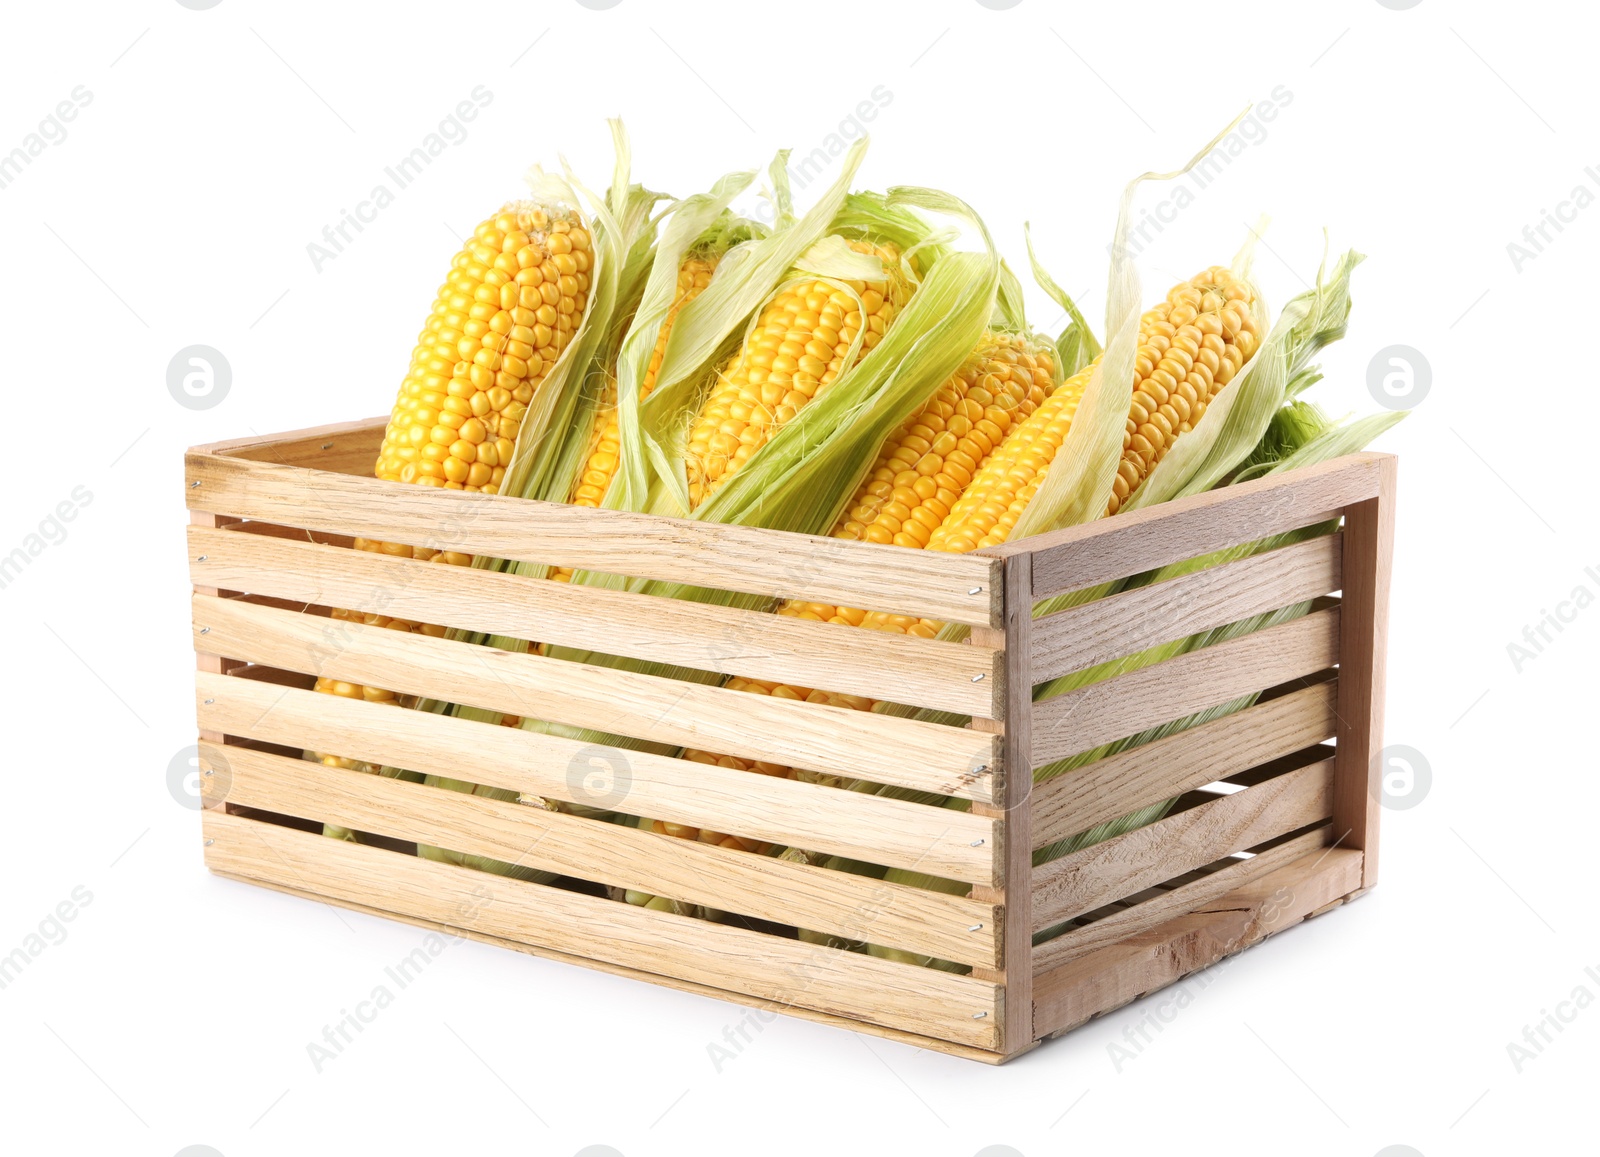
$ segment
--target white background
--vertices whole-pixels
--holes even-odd
[[[157,1154],[203,1143],[226,1155],[457,1151],[568,1154],[602,1143],[626,1154],[832,1149],[962,1155],[983,1150],[1371,1154],[1402,1143],[1427,1156],[1592,1149],[1591,1114],[1600,1006],[1589,1007],[1519,1073],[1506,1047],[1580,985],[1600,998],[1600,928],[1593,892],[1597,609],[1587,609],[1519,673],[1506,648],[1580,585],[1600,595],[1600,540],[1594,510],[1594,259],[1600,209],[1586,209],[1518,272],[1506,246],[1580,184],[1600,193],[1591,61],[1596,29],[1580,4],[1176,4],[925,3],[687,4],[626,0],[604,12],[567,0],[427,6],[225,0],[207,12],[163,0],[6,6],[0,152],[10,151],[79,84],[93,101],[0,195],[0,315],[10,429],[1,555],[81,486],[93,500],[0,596],[7,652],[4,878],[0,954],[11,951],[79,886],[93,899],[0,998],[0,1115],[9,1152]],[[718,1073],[706,1051],[743,1009],[469,943],[452,947],[337,1059],[315,1072],[306,1048],[421,941],[420,931],[212,878],[203,870],[197,817],[168,794],[167,764],[194,736],[180,454],[186,445],[385,413],[457,237],[518,189],[524,167],[564,155],[597,188],[610,174],[604,116],[622,113],[633,134],[638,179],[683,194],[788,145],[809,152],[880,85],[889,93],[859,185],[929,184],[977,205],[1017,267],[1026,219],[1050,268],[1099,322],[1116,196],[1133,174],[1177,166],[1246,104],[1284,85],[1290,105],[1141,259],[1148,299],[1203,265],[1228,261],[1258,210],[1273,216],[1258,274],[1274,304],[1313,278],[1324,240],[1364,251],[1349,338],[1328,351],[1317,398],[1334,413],[1371,412],[1367,365],[1383,346],[1408,344],[1431,364],[1432,391],[1381,447],[1402,455],[1387,738],[1424,753],[1433,786],[1415,808],[1385,811],[1383,883],[1375,893],[1229,963],[1136,1059],[1115,1064],[1109,1048],[1156,1003],[1135,1004],[998,1070],[783,1017]],[[481,84],[494,100],[454,145],[320,273],[306,247]],[[165,387],[168,360],[194,342],[221,349],[233,368],[232,392],[206,412],[179,407]],[[1055,328],[1058,311],[1029,287],[1035,323]]]

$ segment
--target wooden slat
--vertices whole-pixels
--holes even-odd
[[[1001,890],[975,885],[971,896],[1001,905],[1004,926],[1001,967],[993,972],[975,967],[973,975],[1001,984],[1006,1011],[999,1045],[1003,1053],[1033,1047],[1031,1000],[1031,918],[1032,876],[1029,796],[1033,782],[1029,764],[1032,684],[1030,633],[1033,603],[1028,556],[1021,556],[1006,561],[1003,576],[1004,629],[973,628],[971,644],[1004,647],[1007,699],[1003,722],[996,724],[976,719],[974,730],[1000,730],[1003,746],[1001,757],[1003,798],[999,805],[973,803],[972,813],[996,819],[1003,844],[1004,879]]]
[[[1388,609],[1393,548],[1397,460],[1391,456],[1380,458],[1377,497],[1346,508],[1347,542],[1344,558],[1344,620],[1342,632],[1338,746],[1339,750],[1334,819],[1337,833],[1344,837],[1344,845],[1364,851],[1362,888],[1370,888],[1377,883],[1386,670]]]
[[[1033,763],[1036,768],[1261,689],[1321,671],[1337,663],[1340,613],[1336,605],[1276,626],[1191,652],[1033,704]]]
[[[460,937],[502,949],[710,999],[719,1000],[858,1033],[868,1034],[905,1045],[996,1066],[1012,1059],[1020,1053],[1004,1054],[791,1004],[758,998],[739,992],[573,954],[428,920],[412,914],[385,911],[360,902],[329,898],[285,883],[251,878],[236,873],[212,869],[215,875],[247,886],[264,888],[306,900],[338,907],[367,916],[401,922],[445,935]]]
[[[483,555],[860,607],[977,625],[995,625],[999,611],[998,563],[980,555],[894,549],[883,545],[700,522],[392,483],[235,458],[192,454],[186,460],[186,497],[191,508],[320,530]]]
[[[998,743],[994,737],[961,728],[672,680],[340,621],[333,621],[225,600],[196,598],[192,611],[196,640],[250,661],[399,692],[585,728],[977,800],[992,799]]]
[[[316,819],[346,828],[499,860],[765,919],[970,964],[994,964],[999,957],[995,907],[966,898],[688,841],[505,801],[453,792],[238,748],[203,745],[201,759],[218,773],[202,779],[216,799],[292,816]]]
[[[1170,919],[1197,910],[1212,901],[1325,845],[1329,839],[1326,826],[1286,840],[1247,859],[1232,861],[1218,870],[1200,875],[1168,890],[1152,889],[1154,895],[1086,925],[1072,929],[1033,948],[1032,957],[1036,975],[1140,933]]]
[[[1326,463],[1214,490],[984,550],[993,558],[1028,552],[1034,555],[1035,598],[1041,599],[1070,590],[1141,573],[1171,563],[1337,517],[1342,507],[1370,498],[1378,492],[1381,455],[1362,452]]]
[[[1287,773],[1264,783],[1214,800],[1035,868],[1033,931],[1039,931],[1194,869],[1331,816],[1333,763],[1330,759]]]
[[[1034,678],[1041,682],[1139,652],[1147,648],[1301,602],[1337,590],[1340,584],[1340,536],[1335,534],[1298,543],[1144,587],[1137,588],[1036,619],[1033,624]]]
[[[988,1049],[995,1048],[1000,1009],[999,987],[979,980],[582,895],[555,888],[208,812],[204,822],[208,865],[217,871],[293,886],[340,901],[350,901],[619,964]]]
[[[527,795],[572,801],[813,850],[990,885],[999,878],[997,824],[991,819],[951,810],[749,773],[638,751],[616,749],[534,732],[213,675],[197,675],[197,711],[202,728],[502,788]],[[608,767],[615,788],[602,799],[584,789],[584,777]]]
[[[899,702],[987,718],[997,715],[1004,694],[1000,652],[983,647],[876,632],[694,602],[546,581],[514,574],[439,565],[384,555],[196,528],[189,533],[191,572],[196,582],[499,635]]]
[[[238,439],[190,448],[189,454],[219,455],[370,477],[378,455],[387,418],[372,418],[283,433]]]
[[[1208,723],[1104,758],[1036,785],[1032,796],[1033,844],[1039,848],[1163,800],[1322,742],[1335,734],[1335,684],[1325,683],[1295,691]]]
[[[1034,1033],[1040,1036],[1057,1034],[1207,967],[1303,920],[1308,914],[1359,887],[1362,852],[1336,849],[1310,854],[1204,905],[1201,911],[1179,917],[1042,974],[1036,980],[1034,990]]]

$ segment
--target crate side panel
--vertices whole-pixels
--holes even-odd
[[[979,980],[710,923],[274,826],[207,812],[204,821],[208,865],[218,871],[300,888],[318,894],[678,978],[992,1050],[1001,1007],[999,987]]]
[[[1034,704],[1033,763],[1036,768],[1269,687],[1318,673],[1334,665],[1338,660],[1339,608],[1330,607],[1281,624],[1162,661]]]
[[[996,821],[956,811],[749,773],[641,751],[619,749],[536,732],[206,674],[197,675],[197,713],[202,727],[221,733],[343,755],[353,759],[497,787],[527,795],[595,806],[910,869],[976,883],[991,883],[998,878]]]
[[[700,585],[755,594],[865,607],[976,625],[993,625],[999,613],[998,562],[985,556],[907,550],[837,539],[407,485],[237,458],[190,454],[185,463],[189,507],[330,532],[479,555]]]
[[[1296,690],[1218,719],[1104,758],[1037,784],[1032,799],[1034,845],[1041,847],[1180,794],[1319,744],[1335,735],[1335,681]]]
[[[1055,1035],[1205,968],[1303,920],[1309,914],[1360,887],[1361,852],[1335,849],[1311,854],[1203,905],[1200,911],[1184,915],[1047,972],[1037,979],[1034,991],[1034,1033],[1040,1036]]]
[[[1040,931],[1224,857],[1328,818],[1332,815],[1333,763],[1331,759],[1285,773],[1234,794],[1226,795],[1042,865],[1034,870],[1034,931]]]
[[[195,639],[252,662],[520,716],[534,713],[547,721],[642,739],[977,800],[992,799],[997,740],[967,729],[727,689],[335,620],[197,596],[193,606]]]
[[[438,847],[823,932],[971,964],[992,964],[998,957],[993,906],[954,896],[675,838],[538,808],[241,749],[201,746],[208,798],[319,821],[410,843]]]
[[[987,648],[874,632],[752,611],[542,580],[525,576],[430,563],[272,538],[195,530],[189,536],[191,571],[194,582],[509,637],[687,667],[895,701],[988,718],[997,714],[1003,691],[999,652]]]
[[[1139,652],[1146,648],[1300,603],[1339,589],[1341,572],[1341,536],[1335,533],[1197,571],[1169,580],[1133,589],[1036,619],[1033,625],[1034,678],[1041,682]]]

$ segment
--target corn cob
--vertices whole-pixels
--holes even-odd
[[[933,529],[946,517],[975,472],[1004,439],[1006,432],[1027,419],[1054,391],[1054,355],[1048,346],[1017,336],[988,333],[970,359],[917,414],[913,415],[882,447],[872,469],[837,522],[831,537],[896,544],[920,550]],[[724,684],[727,688],[859,710],[872,710],[873,699],[735,677]],[[808,782],[847,787],[850,781],[833,776],[689,749],[684,757],[732,768],[786,776]],[[780,615],[859,626],[868,613],[861,609],[790,600],[777,609]]]
[[[608,376],[605,394],[601,402],[583,470],[574,485],[570,500],[573,505],[598,508],[618,468],[620,459],[620,430],[617,415],[617,382]],[[690,255],[681,263],[672,305],[661,326],[639,394],[642,402],[654,387],[674,321],[679,311],[698,296],[709,285],[718,261],[718,257]],[[571,568],[557,568],[548,576],[555,581],[569,582],[573,572]]]
[[[721,372],[689,430],[686,459],[690,502],[698,507],[802,409],[848,369],[847,358],[862,356],[879,342],[910,292],[899,271],[899,253],[894,247],[851,240],[851,249],[880,257],[888,278],[880,282],[850,281],[847,290],[825,279],[801,275],[787,283],[763,310],[737,355]]]
[[[1177,438],[1197,425],[1209,404],[1257,349],[1260,339],[1250,307],[1254,296],[1248,284],[1215,266],[1173,288],[1165,300],[1142,316],[1135,370],[1136,378],[1120,462],[1106,513],[1112,515],[1151,472]],[[1019,426],[983,467],[946,519],[931,536],[928,549],[952,552],[970,551],[1004,542],[1041,485],[1070,428],[1073,416],[1099,358],[1054,394]],[[868,628],[933,637],[942,624],[874,611],[862,623]]]
[[[496,494],[510,460],[523,416],[535,392],[577,330],[587,304],[592,256],[590,236],[576,215],[524,202],[511,204],[481,223],[454,259],[418,341],[389,420],[373,472],[377,479]],[[357,538],[356,549],[453,565],[471,565],[471,555]],[[333,617],[442,637],[444,627],[335,609]],[[315,689],[379,703],[398,699],[387,690],[319,679]],[[325,763],[342,757],[319,756]]]

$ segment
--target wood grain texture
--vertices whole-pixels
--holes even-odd
[[[1325,683],[1298,690],[1219,719],[1104,758],[1036,785],[1033,794],[1033,844],[1039,848],[1150,805],[1323,742],[1335,734],[1335,684]]]
[[[997,650],[647,595],[553,582],[525,576],[434,564],[384,555],[221,531],[191,530],[189,545],[193,580],[287,599],[446,625],[478,632],[910,704],[988,718],[997,715],[1004,691],[1000,654]]]
[[[377,918],[386,919],[559,963],[767,1012],[776,1013],[848,1031],[868,1034],[916,1049],[928,1050],[996,1066],[1015,1058],[1019,1053],[1004,1054],[791,1004],[781,1004],[742,993],[544,947],[524,943],[486,933],[454,927],[409,914],[386,911],[355,901],[334,899],[276,881],[255,879],[231,872],[213,869],[213,875],[248,886],[265,888],[299,898]]]
[[[1391,566],[1393,553],[1397,459],[1386,455],[1379,460],[1379,483],[1376,497],[1347,507],[1343,583],[1344,622],[1341,634],[1338,757],[1334,818],[1335,828],[1346,846],[1364,851],[1362,888],[1371,888],[1377,881],[1379,861],[1378,846],[1386,685],[1386,657]]]
[[[1153,889],[1150,897],[1083,926],[1068,931],[1032,948],[1035,976],[1138,934],[1170,919],[1192,912],[1249,882],[1301,858],[1328,843],[1328,829],[1323,827],[1279,843],[1248,859],[1233,861],[1213,872],[1199,875],[1169,890]]]
[[[923,872],[969,882],[991,884],[999,878],[997,822],[962,812],[755,774],[639,751],[617,749],[540,733],[214,675],[197,675],[197,711],[201,726],[230,735],[338,754],[365,762],[405,768],[539,797],[570,801]]]
[[[999,1050],[1010,1053],[1032,1046],[1031,885],[1032,876],[1029,797],[1033,781],[1029,765],[1032,675],[1030,634],[1033,605],[1030,558],[1023,556],[1006,561],[1002,577],[1003,601],[1003,629],[973,628],[971,645],[1004,647],[1006,700],[1003,722],[973,721],[975,731],[1000,730],[1002,804],[973,803],[972,813],[995,818],[1002,843],[1003,879],[1001,889],[974,885],[971,897],[997,904],[1003,921],[1001,962],[998,971],[974,970],[974,974],[1001,984],[1005,1010]]]
[[[999,612],[998,562],[978,555],[920,551],[844,540],[400,484],[235,457],[190,454],[185,461],[189,507],[312,529],[488,556],[717,587],[765,595],[877,609],[975,625],[994,625]]]
[[[1237,852],[1328,818],[1332,813],[1333,760],[1327,760],[1292,771],[1234,794],[1220,797],[1033,869],[1034,932],[1040,931]]]
[[[1034,1031],[1041,1036],[1058,1034],[1214,964],[1300,922],[1306,915],[1359,887],[1362,852],[1336,849],[1312,853],[1202,906],[1202,910],[1179,917],[1044,973],[1036,979],[1034,990]]]
[[[324,470],[371,478],[388,418],[372,418],[265,436],[256,436],[190,448],[189,454],[226,456],[290,466]]]
[[[986,552],[1002,558],[1021,553],[1034,554],[1035,597],[1041,599],[1070,590],[1141,573],[1171,563],[1335,518],[1343,507],[1376,495],[1384,454],[1359,453],[1314,466],[1214,490],[1006,544]]]
[[[449,791],[239,748],[201,745],[202,764],[217,773],[202,779],[211,799],[324,822],[359,831],[480,856],[764,919],[971,964],[994,964],[999,957],[995,907],[965,898],[646,832],[515,803]]]
[[[217,871],[280,883],[317,894],[631,967],[988,1049],[995,1048],[1000,1009],[999,987],[979,980],[629,905],[207,811],[204,820],[208,865]]]
[[[1262,689],[1318,672],[1337,663],[1341,612],[1336,605],[1281,624],[1185,654],[1034,703],[1032,760],[1036,768]]]
[[[1341,579],[1340,535],[1335,534],[1284,547],[1108,597],[1036,619],[1033,624],[1034,678],[1041,682],[1139,652],[1147,648],[1289,606],[1338,590]]]
[[[993,798],[998,741],[966,729],[819,704],[765,696],[554,659],[223,600],[197,597],[193,605],[194,630],[228,653],[253,662],[415,695],[583,728],[977,800]]]

